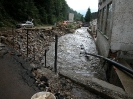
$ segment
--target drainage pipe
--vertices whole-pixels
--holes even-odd
[[[116,67],[120,69],[124,70],[129,73],[133,75],[133,70],[128,68],[125,66],[119,63],[117,63],[117,62],[112,60],[108,58],[106,58],[102,56],[89,53],[85,53],[86,56],[90,55],[96,57],[103,59],[112,64]]]

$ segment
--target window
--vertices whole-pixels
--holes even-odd
[[[98,29],[100,29],[100,25],[101,19],[101,10],[99,10],[98,13]]]
[[[107,18],[106,22],[105,35],[108,36],[109,36],[110,31],[111,33],[110,29],[111,31],[111,26],[112,14],[112,3],[110,3],[107,7]]]
[[[106,15],[106,7],[104,7],[103,10],[103,14],[101,27],[102,33],[106,32],[104,31],[105,29]]]
[[[102,28],[103,18],[103,10],[101,10],[100,19],[100,29],[102,32]]]

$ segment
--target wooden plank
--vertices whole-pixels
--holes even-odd
[[[133,84],[132,86],[133,82],[133,75],[127,73],[122,71],[123,70],[119,70],[117,67],[116,72],[124,88],[127,93],[133,95]],[[121,59],[119,59],[118,62],[131,69],[131,67],[127,64],[125,60]]]

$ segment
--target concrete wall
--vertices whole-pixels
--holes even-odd
[[[115,8],[113,22],[112,34],[111,45],[111,49],[114,50],[121,50],[126,51],[133,50],[133,0],[127,0],[129,1],[123,0],[115,0]]]
[[[109,52],[107,52],[110,48],[112,52],[118,52],[117,56],[118,58],[133,59],[133,28],[133,0],[107,0],[105,1],[101,1],[103,2],[99,5],[99,9],[103,9],[108,3],[112,1],[112,7],[113,5],[112,12],[112,21],[110,35],[109,33],[107,40],[106,38],[104,34],[104,33],[97,32],[97,42],[98,48],[101,54],[102,55],[107,56]]]
[[[96,43],[99,54],[105,57],[108,57],[108,55],[110,47],[108,40],[104,37],[102,33],[99,32],[101,31],[97,31],[97,36]]]
[[[113,26],[112,30],[111,43],[111,50],[113,51],[117,51],[117,49],[120,53],[120,56],[118,57],[131,58],[133,59],[133,0],[114,0],[115,4],[113,20]]]
[[[106,5],[112,1],[112,12],[111,27],[108,33],[109,33],[108,37],[106,37],[106,33],[102,32],[101,28],[97,27],[100,29],[97,32],[97,39],[96,43],[99,51],[99,54],[103,56],[108,57],[110,50],[113,52],[118,52],[116,53],[118,54],[114,53],[112,55],[114,58],[116,54],[117,59],[118,58],[129,59],[133,60],[133,0],[108,0],[102,1],[104,0],[98,0],[102,2],[99,3],[99,10],[104,9],[102,8],[107,7]],[[119,78],[116,73],[114,69],[115,68],[109,68],[111,64],[108,64],[104,66],[105,72],[106,70],[106,75],[108,79],[109,82],[118,86],[122,87],[122,85]],[[104,18],[106,18],[105,16]],[[100,12],[101,14],[101,11]]]

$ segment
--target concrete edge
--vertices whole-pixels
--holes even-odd
[[[106,98],[111,99],[133,99],[133,95],[130,95],[126,93],[123,89],[112,84],[111,84],[99,79],[91,77],[85,77],[80,74],[78,74],[71,70],[65,70],[67,71],[61,70],[59,73],[60,76],[63,76],[75,82],[76,83],[77,83],[84,87],[91,92],[92,92],[101,96],[102,97],[108,99]]]

